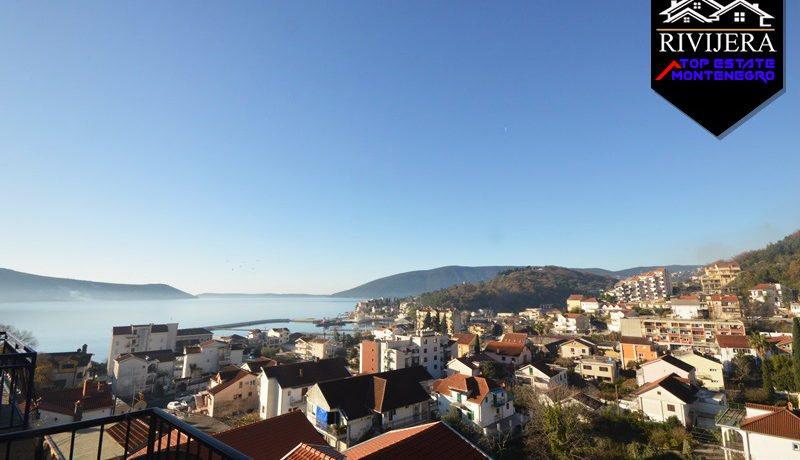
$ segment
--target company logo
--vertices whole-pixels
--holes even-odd
[[[722,136],[736,127],[757,109],[781,93],[784,88],[783,76],[784,70],[783,0],[761,0],[757,3],[743,0],[720,2],[713,0],[652,0],[651,86],[655,91],[715,135]]]

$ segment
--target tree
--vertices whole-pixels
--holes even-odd
[[[425,329],[433,329],[432,317],[431,316],[430,311],[427,311],[424,317],[422,325],[424,330]]]
[[[771,345],[762,334],[754,331],[748,336],[748,341],[750,345],[756,352],[761,360],[762,381],[762,385],[764,389],[771,393],[774,391],[774,387],[771,374],[771,368],[767,360],[767,355],[770,350]]]
[[[782,391],[795,391],[795,385],[792,358],[784,354],[776,354],[771,357],[770,362],[772,381],[775,389]]]
[[[755,359],[751,354],[746,354],[739,352],[732,360],[733,369],[732,374],[733,380],[740,385],[744,385],[751,381],[757,372],[757,364]]]
[[[35,348],[38,344],[38,340],[36,339],[31,331],[23,330],[18,329],[13,326],[5,324],[0,324],[0,331],[7,332],[21,341],[28,346]]]
[[[53,363],[50,359],[39,359],[34,373],[34,388],[39,391],[53,388],[53,383],[50,378],[55,369]]]
[[[774,393],[774,385],[772,377],[772,373],[769,359],[763,359],[761,363],[762,371],[762,388],[766,391],[771,395]]]
[[[481,364],[481,373],[483,377],[495,380],[501,380],[505,377],[506,373],[504,366],[500,363],[495,361],[486,361]]]
[[[440,324],[439,331],[440,332],[444,334],[448,333],[449,328],[446,315],[442,315],[441,318]]]
[[[795,388],[800,391],[800,318],[793,318],[793,328],[792,332],[793,336],[792,347],[792,357],[793,369]]]

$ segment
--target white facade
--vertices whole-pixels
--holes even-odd
[[[450,346],[450,336],[427,330],[423,330],[410,335],[396,335],[396,339],[373,342],[376,353],[376,366],[372,368],[366,368],[367,362],[365,358],[364,344],[360,344],[360,372],[369,372],[376,373],[416,366],[422,366],[435,378],[442,378],[445,374],[445,369],[449,360],[456,354],[454,349],[457,345]]]
[[[700,301],[696,298],[693,299],[683,298],[671,300],[670,304],[673,314],[676,318],[685,319],[692,319],[701,318],[707,316],[707,310],[702,306]]]
[[[509,433],[517,422],[515,415],[515,409],[512,400],[503,388],[496,388],[481,398],[471,398],[464,392],[453,390],[441,393],[434,391],[433,395],[435,396],[440,414],[446,414],[453,407],[460,411],[465,422],[470,424],[485,434],[497,432]]]
[[[516,380],[525,384],[531,385],[538,390],[543,391],[548,391],[555,388],[563,386],[567,384],[567,370],[562,368],[557,368],[554,366],[548,366],[543,363],[538,365],[528,364],[518,369],[515,373]]]
[[[589,322],[585,315],[579,314],[567,313],[565,314],[558,314],[554,323],[553,328],[555,332],[565,334],[578,334],[588,330]]]
[[[241,366],[243,358],[243,351],[241,346],[215,340],[213,340],[191,347],[187,347],[184,355],[178,357],[178,362],[176,365],[176,377],[182,378],[195,377],[201,376],[207,374],[215,374],[224,367],[230,365]]]
[[[113,362],[115,358],[121,354],[157,350],[170,350],[175,351],[178,323],[170,323],[168,324],[154,324],[123,326],[113,328],[107,368],[108,375],[111,375],[113,371]]]
[[[272,337],[277,338],[280,345],[283,345],[288,343],[290,339],[290,331],[286,328],[273,328],[266,332],[268,337]]]
[[[155,391],[158,386],[165,389],[171,386],[175,371],[175,358],[160,360],[141,355],[144,353],[122,355],[113,361],[113,365],[111,377],[112,385],[112,392],[119,397],[126,399],[131,398],[140,392],[147,393]]]
[[[639,317],[637,311],[624,309],[622,310],[614,310],[610,311],[609,315],[610,319],[608,326],[609,331],[614,332],[621,332],[621,320],[624,318]]]
[[[637,377],[637,384],[640,386],[659,380],[671,374],[674,374],[681,378],[687,379],[693,382],[695,381],[695,369],[686,370],[674,365],[666,360],[662,357],[648,362],[642,363],[640,368],[636,371]]]

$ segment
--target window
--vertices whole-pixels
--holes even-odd
[[[693,7],[696,11],[697,10],[701,9],[702,5],[700,1],[696,1],[693,3]]]
[[[794,451],[800,451],[800,443],[792,443],[793,452]]]
[[[683,22],[686,23],[690,23],[691,20],[689,16],[686,16],[683,18]]]
[[[745,21],[745,12],[735,12],[734,15],[734,22],[740,23],[744,23]]]
[[[602,372],[608,372],[609,370],[609,368],[607,367],[599,367],[599,371]]]
[[[592,366],[590,365],[583,365],[583,369],[588,370],[592,370]]]
[[[667,407],[667,411],[671,412],[675,412],[675,406],[671,404],[668,404]]]

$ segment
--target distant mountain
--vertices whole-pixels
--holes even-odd
[[[759,283],[781,283],[795,290],[800,290],[800,230],[778,242],[770,244],[764,249],[748,251],[732,259],[740,264],[742,271],[736,282],[739,288],[748,289]]]
[[[267,297],[331,297],[328,295],[309,294],[297,293],[263,293],[259,294],[241,293],[203,293],[196,296],[200,298],[244,298]]]
[[[661,265],[657,266],[647,266],[637,267],[614,271],[598,268],[578,268],[574,270],[584,271],[597,274],[607,275],[620,280],[624,279],[643,273],[649,272],[659,268],[665,268],[671,273],[681,273],[686,274],[686,278],[690,277],[693,274],[695,274],[700,265]]]
[[[503,271],[491,280],[458,285],[420,295],[420,304],[432,306],[451,307],[469,310],[475,310],[479,308],[492,308],[498,311],[519,311],[529,307],[550,304],[561,308],[565,307],[567,297],[572,294],[595,296],[614,285],[617,280],[611,276],[553,266],[516,268]]]
[[[358,298],[401,297],[413,296],[467,282],[471,283],[489,280],[495,277],[499,272],[514,267],[504,266],[485,266],[481,267],[447,266],[429,270],[421,270],[397,274],[375,280],[351,289],[331,294],[335,297]]]
[[[107,283],[41,276],[4,269],[0,269],[0,302],[96,300],[152,300],[193,298],[194,296],[164,284],[153,284],[139,285]]]

